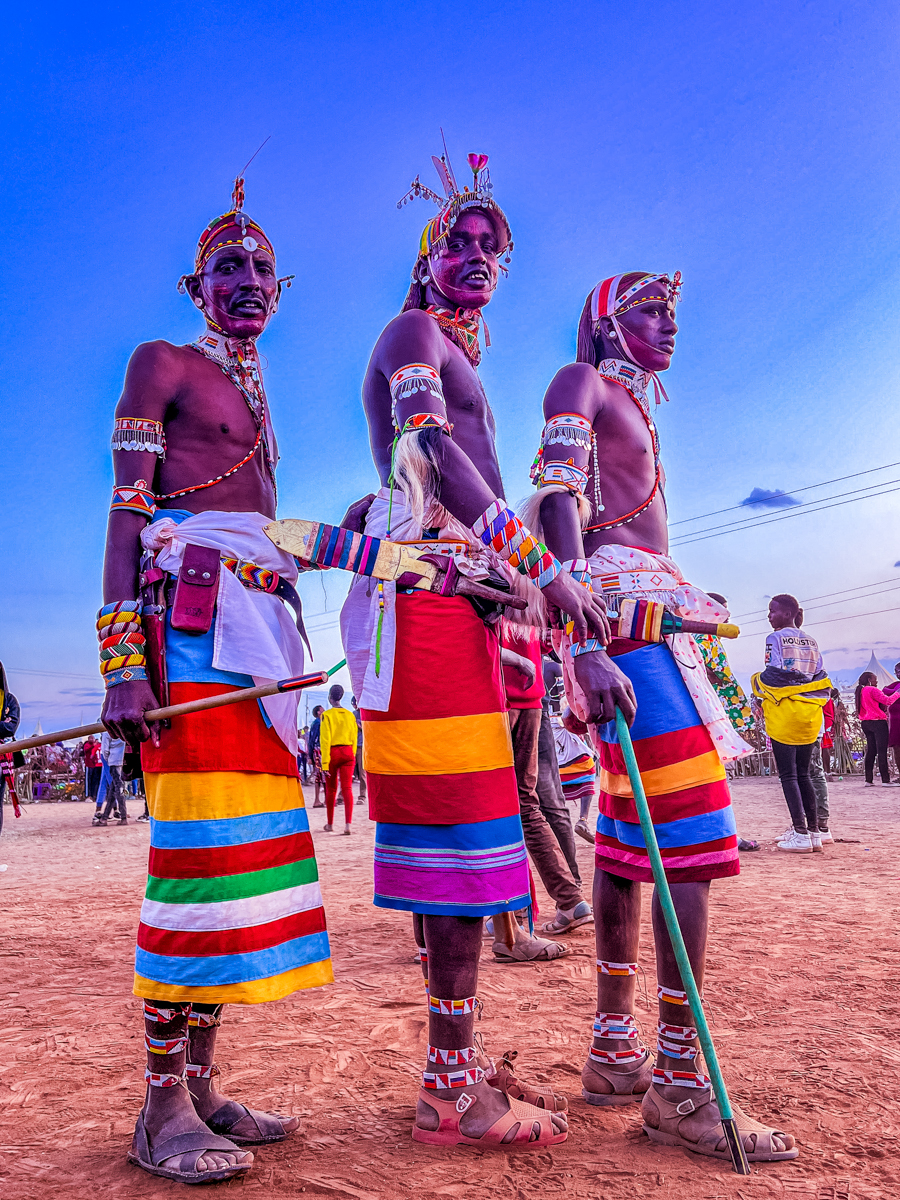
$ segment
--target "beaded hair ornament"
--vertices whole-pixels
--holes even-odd
[[[595,287],[590,298],[590,309],[592,326],[595,334],[600,332],[600,321],[603,316],[609,318],[618,341],[622,356],[629,361],[638,365],[628,344],[626,335],[619,323],[619,318],[632,308],[653,301],[661,301],[673,311],[681,297],[682,275],[677,270],[671,278],[667,273],[655,274],[643,274],[626,288],[621,296],[616,295],[620,284],[626,273],[605,279]],[[641,368],[653,381],[657,405],[662,397],[668,401],[668,396],[656,373]],[[661,294],[635,299],[638,294],[652,284],[659,282]]]
[[[443,197],[423,184],[418,175],[412,183],[409,190],[397,203],[398,210],[418,196],[434,202],[441,211],[425,226],[421,236],[419,253],[422,258],[443,247],[454,224],[465,211],[477,208],[485,212],[493,222],[503,244],[499,253],[505,256],[505,262],[509,263],[513,245],[509,223],[502,210],[493,198],[493,188],[488,167],[488,156],[483,154],[469,154],[466,159],[473,175],[472,185],[458,186],[444,139],[444,155],[431,157],[444,191]]]

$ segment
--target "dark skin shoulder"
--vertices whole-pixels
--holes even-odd
[[[462,350],[443,335],[436,323],[424,310],[409,310],[394,318],[384,330],[373,351],[363,386],[363,402],[369,424],[371,448],[381,481],[385,485],[390,472],[391,450],[394,436],[389,379],[401,367],[418,361],[434,366],[440,372],[448,418],[453,425],[453,439],[478,468],[485,482],[495,495],[503,494],[495,443],[495,422],[479,377]]]

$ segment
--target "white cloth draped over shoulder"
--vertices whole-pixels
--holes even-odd
[[[604,594],[611,608],[615,605],[615,594],[660,601],[681,617],[718,623],[728,622],[729,612],[700,589],[687,583],[677,563],[670,557],[627,546],[604,545],[597,548],[588,560],[595,592]],[[700,650],[692,635],[678,632],[666,638],[690,695],[722,761],[727,762],[752,753],[752,749],[735,731],[713,686],[709,680]],[[575,680],[572,656],[564,652],[562,658],[567,696],[574,712],[583,720],[587,714],[583,692]],[[603,588],[599,577],[617,575],[621,577],[614,594]],[[657,577],[664,590],[653,590],[653,578]],[[629,581],[629,573],[639,573]],[[566,635],[556,635],[560,642]]]
[[[292,617],[282,601],[272,594],[245,588],[230,570],[220,570],[214,637],[213,668],[250,675],[258,685],[302,674],[304,665],[303,644]],[[257,512],[225,512],[213,510],[193,515],[180,522],[164,516],[148,525],[140,537],[145,548],[155,552],[158,567],[177,576],[187,543],[218,549],[224,556],[241,559],[277,573],[293,585],[298,580],[298,567],[293,557],[275,546],[262,530],[272,519]],[[289,751],[296,756],[298,745],[297,722],[298,693],[265,697],[262,702],[273,727]]]

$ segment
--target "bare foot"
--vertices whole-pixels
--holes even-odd
[[[460,1119],[459,1126],[460,1132],[469,1137],[478,1138],[487,1132],[495,1122],[509,1111],[511,1106],[505,1095],[484,1081],[476,1085],[465,1088],[467,1095],[474,1095],[476,1100]],[[437,1112],[423,1098],[417,1101],[416,1124],[420,1129],[433,1131],[438,1129],[440,1122]],[[453,1103],[458,1100],[461,1089],[437,1089],[434,1094],[437,1099]],[[567,1121],[565,1116],[554,1112],[551,1116],[554,1134],[567,1132]],[[519,1129],[519,1124],[514,1124],[503,1139],[503,1143],[512,1142]],[[540,1125],[536,1121],[532,1130],[532,1139],[540,1137]]]

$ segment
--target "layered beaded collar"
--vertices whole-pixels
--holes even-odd
[[[650,412],[650,401],[648,390],[651,384],[654,386],[656,404],[660,404],[660,396],[668,398],[655,373],[623,360],[609,358],[601,361],[597,368],[598,373],[605,378],[622,385],[629,391],[648,417]]]
[[[428,305],[425,310],[435,321],[448,338],[462,350],[475,368],[481,362],[481,350],[479,342],[479,330],[483,317],[479,309],[458,309],[454,312],[434,305]],[[486,345],[490,345],[486,322],[485,335]]]

